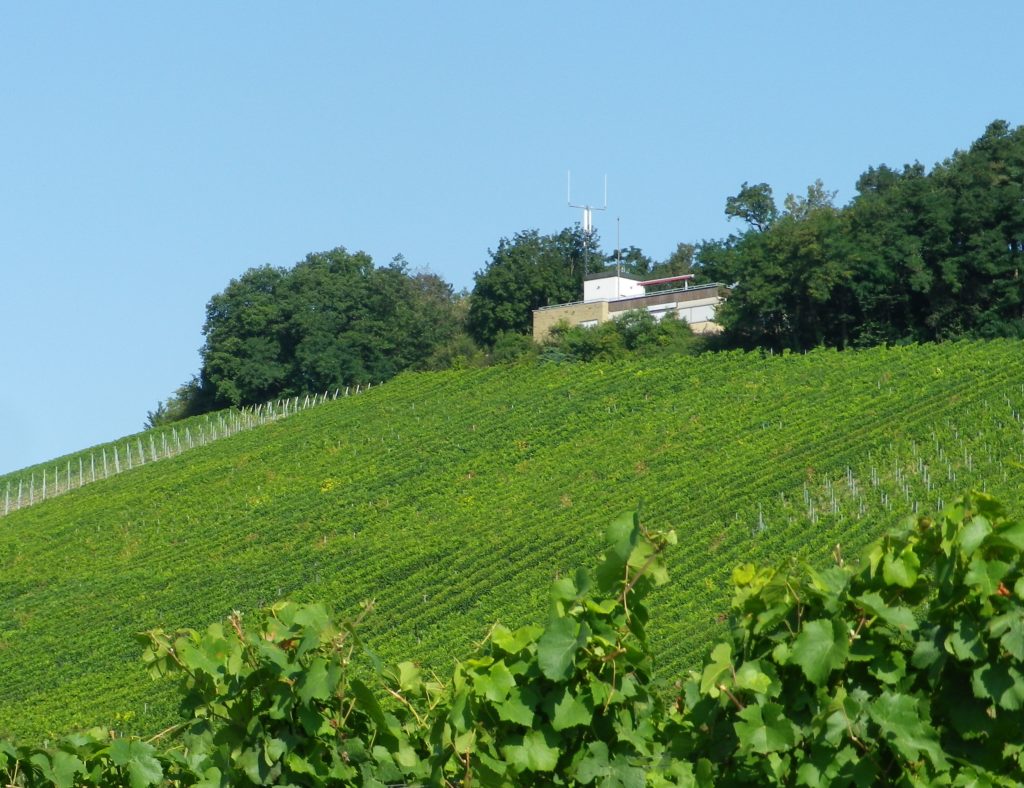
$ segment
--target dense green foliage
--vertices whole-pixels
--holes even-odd
[[[861,560],[846,564],[837,544],[836,565],[828,569],[758,568],[748,563],[736,569],[731,638],[715,647],[700,676],[695,674],[684,688],[685,708],[671,737],[681,758],[708,758],[729,784],[844,785],[1020,785],[1024,778],[1020,732],[1024,723],[1024,521],[1010,518],[991,497],[976,493],[955,502],[937,517],[914,516],[868,548]]]
[[[411,273],[401,257],[384,267],[376,267],[369,255],[338,249],[310,255],[289,269],[266,266],[250,269],[209,300],[203,331],[205,336],[199,377],[181,387],[166,405],[162,403],[150,415],[151,424],[221,407],[258,404],[269,400],[385,380],[406,369],[429,368],[432,356],[454,340],[462,328],[457,299],[449,285],[432,273]]]
[[[671,314],[660,320],[656,319],[646,310],[632,310],[620,317],[594,327],[572,326],[564,323],[554,326],[538,356],[546,361],[608,361],[623,358],[631,354],[643,357],[691,355],[704,349],[705,343],[693,333],[688,324]]]
[[[838,208],[818,181],[804,198],[788,197],[783,210],[778,212],[768,184],[744,185],[738,195],[727,200],[726,213],[747,221],[749,231],[702,247],[699,261],[706,277],[736,286],[718,316],[734,346],[800,350],[823,344],[836,347],[867,346],[882,342],[927,341],[956,337],[1024,336],[1024,283],[1020,277],[1024,253],[1024,128],[997,121],[966,151],[958,151],[928,172],[919,163],[897,170],[884,166],[871,168],[859,179],[857,196],[845,207]]]
[[[603,264],[594,233],[588,239],[578,226],[552,235],[542,235],[536,230],[519,232],[511,239],[503,238],[484,269],[476,273],[471,299],[467,327],[472,338],[483,346],[491,347],[501,332],[529,333],[532,329],[532,311],[538,307],[580,300],[589,254],[593,254],[598,265]]]
[[[0,537],[0,730],[35,737],[105,722],[116,730],[151,731],[176,720],[176,702],[166,691],[147,689],[130,643],[133,633],[152,626],[202,626],[237,609],[249,613],[277,599],[328,600],[341,610],[374,596],[378,606],[362,635],[385,659],[414,658],[435,669],[469,648],[495,619],[513,627],[533,620],[550,578],[600,550],[600,512],[642,499],[650,521],[677,524],[681,543],[674,562],[680,582],[651,598],[660,623],[650,634],[661,668],[677,674],[694,665],[721,627],[729,572],[734,563],[793,554],[824,561],[837,541],[851,548],[872,538],[895,511],[942,508],[960,490],[985,484],[1014,506],[1020,502],[1024,360],[1017,342],[1001,341],[769,357],[734,353],[613,363],[548,364],[404,375],[364,395],[337,400],[8,515]]]
[[[552,785],[656,786],[755,785],[1017,785],[1024,779],[1019,732],[1024,721],[1024,521],[1010,519],[992,497],[975,493],[954,502],[935,519],[920,514],[867,547],[861,559],[848,564],[837,544],[832,568],[738,566],[734,571],[730,638],[714,647],[701,672],[692,671],[672,705],[656,688],[647,631],[651,622],[645,599],[653,588],[669,581],[664,551],[676,542],[675,532],[651,533],[629,512],[608,527],[603,558],[593,573],[581,569],[552,585],[550,614],[545,626],[492,626],[483,643],[444,679],[406,661],[391,669],[359,648],[357,621],[336,625],[324,606],[281,603],[250,619],[237,612],[204,632],[151,630],[140,637],[153,676],[178,675],[185,721],[145,741],[96,731],[64,738],[54,747],[16,746],[0,739],[0,770],[7,785],[243,785],[292,784],[500,786]],[[360,657],[374,666],[366,681],[351,674]]]

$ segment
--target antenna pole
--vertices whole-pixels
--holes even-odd
[[[617,276],[621,276],[621,244],[620,237],[621,235],[620,230],[621,218],[617,216],[616,223],[617,227],[616,248],[616,272]]]
[[[590,240],[593,232],[592,213],[595,210],[603,211],[607,209],[607,175],[604,176],[604,200],[603,207],[599,208],[595,208],[588,204],[577,205],[572,203],[571,198],[571,169],[567,175],[567,199],[569,207],[582,209],[582,225],[584,245],[584,274],[588,274],[589,260],[589,250]]]

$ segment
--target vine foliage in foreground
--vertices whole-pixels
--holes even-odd
[[[745,565],[735,569],[732,637],[715,647],[701,672],[686,682],[679,712],[663,734],[678,758],[709,758],[724,784],[849,785],[901,784],[1016,785],[1023,783],[1020,730],[1024,730],[1024,632],[1023,522],[1011,520],[991,497],[976,493],[957,501],[936,518],[911,518],[868,549],[859,565],[846,565],[836,547],[836,566],[820,571],[805,567],[794,573]]]
[[[644,599],[652,588],[667,581],[664,552],[676,537],[647,531],[631,512],[611,523],[604,555],[594,573],[583,570],[554,582],[550,614],[545,626],[493,627],[484,642],[444,680],[409,662],[387,669],[361,647],[357,634],[358,620],[337,624],[324,606],[282,603],[251,617],[234,616],[201,632],[146,632],[144,659],[154,675],[177,677],[188,721],[143,742],[94,731],[67,737],[51,747],[28,747],[0,741],[0,776],[10,785],[156,785],[338,784],[361,785],[853,785],[1014,785],[1024,782],[1019,731],[1024,729],[1024,523],[1013,520],[987,495],[971,494],[951,505],[938,518],[913,517],[868,549],[860,562],[846,563],[838,548],[831,569],[737,567],[730,637],[713,649],[702,670],[689,675],[671,706],[654,690]]]

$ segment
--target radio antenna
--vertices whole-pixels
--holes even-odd
[[[584,245],[584,274],[588,273],[589,254],[589,250],[593,229],[592,211],[606,211],[608,202],[607,197],[607,175],[604,176],[604,199],[602,207],[595,207],[589,204],[573,204],[571,196],[571,171],[568,171],[567,182],[567,200],[569,207],[573,208],[582,209],[582,226]]]

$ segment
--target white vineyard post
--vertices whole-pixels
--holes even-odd
[[[175,444],[178,455],[182,452],[180,437],[177,432],[175,427],[172,427],[172,434]]]
[[[47,469],[43,468],[42,489],[42,500],[44,501],[46,500],[47,486],[47,479],[46,470]]]
[[[185,431],[186,442],[189,449],[193,448],[193,442],[189,426],[188,428],[186,426]]]
[[[79,456],[78,460],[79,466],[79,489],[84,485],[84,465],[82,456]]]
[[[23,481],[23,479],[19,477],[17,505],[18,509],[22,508]]]
[[[131,470],[133,466],[131,449],[130,442],[126,442],[126,454],[128,466],[128,469]]]
[[[116,444],[113,448],[114,454],[115,475],[120,473],[120,463],[118,451]]]
[[[5,502],[5,507],[4,511],[5,517],[9,513],[10,494],[10,490],[11,484],[9,480],[6,485]]]
[[[29,502],[30,506],[34,505],[34,472],[30,479]]]
[[[143,446],[141,441],[141,437],[137,437],[137,444],[139,460],[139,465],[145,464],[145,456]]]

